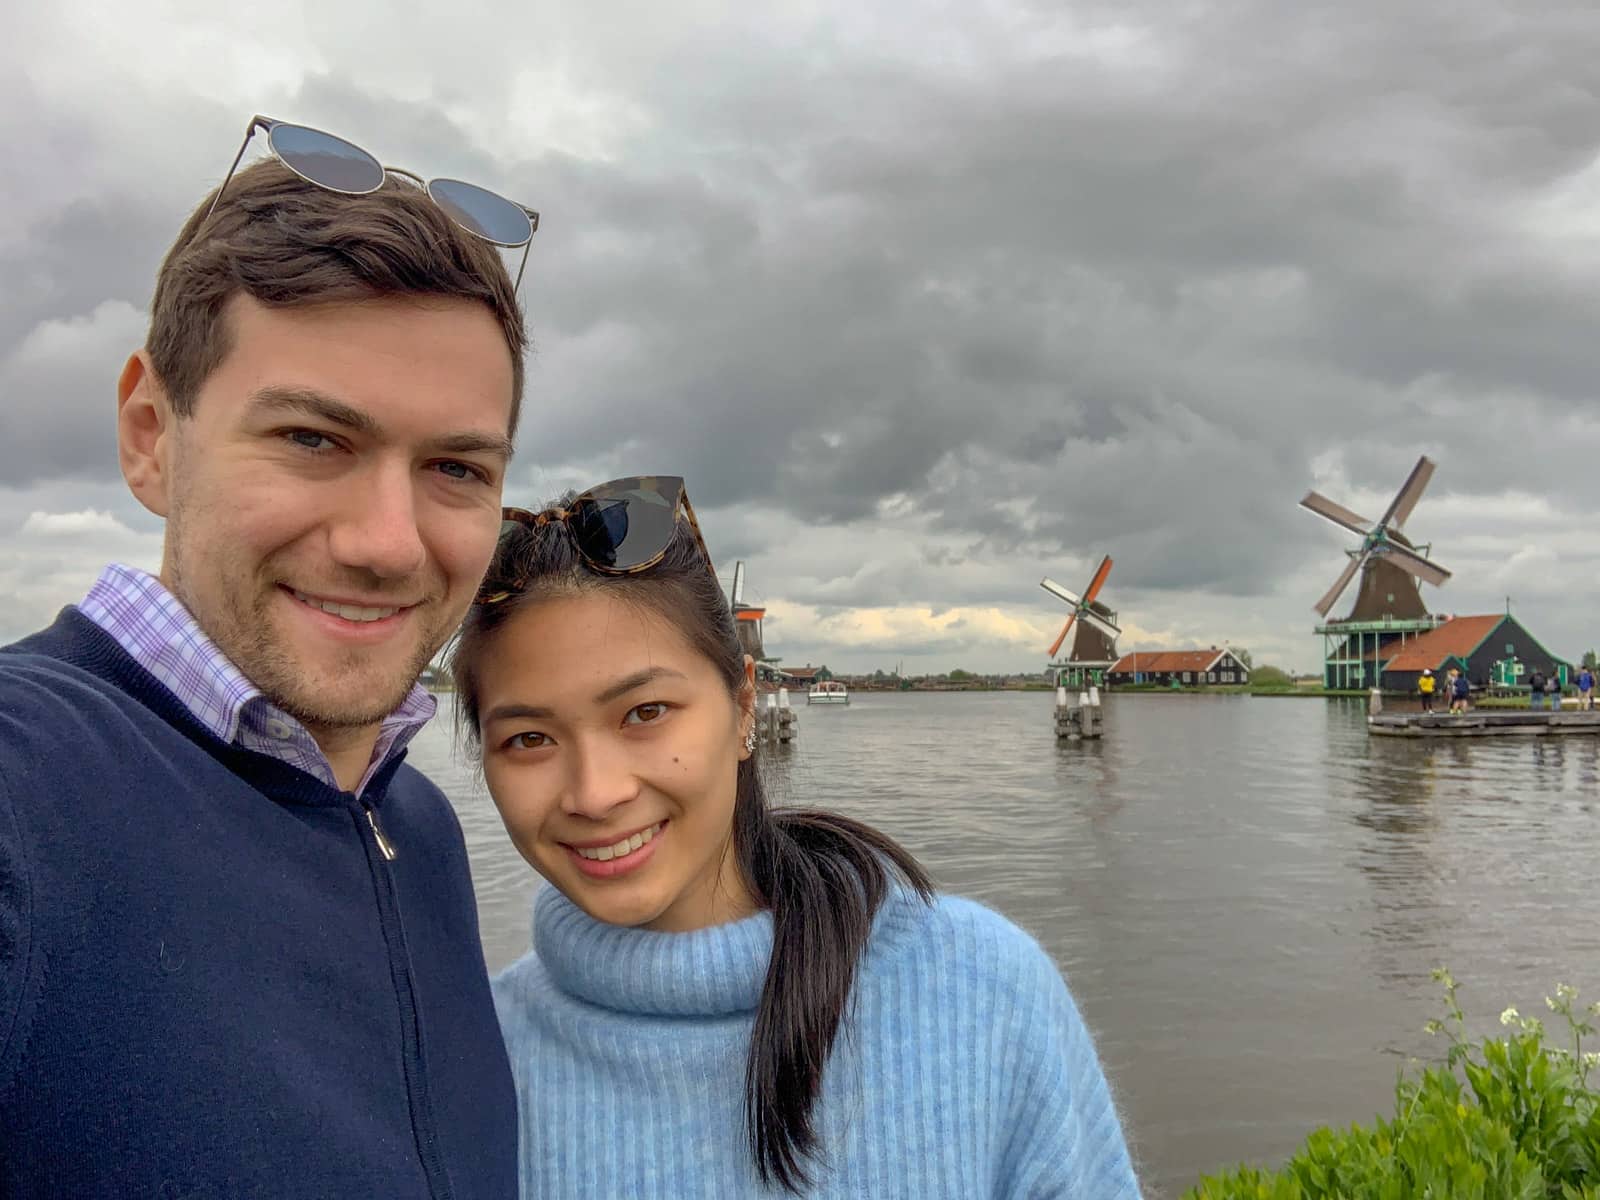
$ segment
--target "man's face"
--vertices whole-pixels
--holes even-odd
[[[495,319],[483,305],[461,300],[397,300],[274,310],[240,296],[229,304],[233,347],[202,387],[190,418],[170,419],[161,450],[168,522],[161,579],[236,666],[275,703],[312,727],[371,726],[395,708],[466,612],[498,537],[513,383],[510,353]]]

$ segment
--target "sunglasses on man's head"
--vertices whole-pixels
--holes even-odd
[[[583,491],[566,507],[551,508],[538,513],[516,507],[504,507],[499,551],[505,550],[508,541],[553,522],[563,523],[580,558],[592,569],[603,574],[623,576],[643,572],[663,561],[676,530],[678,509],[683,509],[708,569],[713,569],[711,559],[680,476],[638,476],[614,480]],[[526,589],[527,577],[497,577],[492,570],[480,588],[475,604],[496,604]]]
[[[382,165],[374,156],[354,144],[322,131],[257,115],[252,118],[243,142],[206,216],[211,216],[257,128],[266,130],[269,147],[276,158],[302,179],[328,190],[351,195],[367,194],[379,190],[389,174],[403,178],[420,187],[456,225],[476,237],[499,246],[525,249],[514,286],[519,286],[534,233],[539,227],[539,213],[479,186],[452,178],[425,179],[407,170]]]

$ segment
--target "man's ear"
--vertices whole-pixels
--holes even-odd
[[[141,348],[129,357],[118,380],[118,451],[122,472],[133,495],[153,514],[165,518],[168,514],[171,451],[176,417],[147,352]]]

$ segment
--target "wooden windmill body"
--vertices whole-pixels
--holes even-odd
[[[1081,598],[1047,577],[1041,581],[1041,587],[1069,605],[1072,609],[1063,628],[1048,651],[1050,669],[1055,673],[1058,684],[1073,686],[1104,685],[1106,672],[1117,662],[1116,640],[1120,632],[1116,624],[1117,614],[1097,598],[1111,570],[1112,561],[1109,556],[1103,559]],[[1057,658],[1069,635],[1075,628],[1070,651],[1064,659]]]
[[[765,662],[767,658],[764,648],[762,626],[766,608],[745,603],[745,564],[740,559],[735,566],[733,583],[730,592],[730,604],[741,649],[758,663]]]
[[[1339,577],[1314,607],[1324,621],[1315,631],[1325,638],[1324,685],[1339,691],[1378,686],[1382,664],[1410,639],[1435,628],[1446,619],[1429,613],[1420,591],[1420,582],[1441,586],[1452,574],[1428,557],[1432,546],[1417,546],[1402,530],[1436,469],[1433,461],[1422,455],[1380,519],[1374,523],[1312,490],[1300,502],[1302,506],[1362,538],[1359,548],[1347,551],[1349,561]],[[1329,619],[1328,614],[1359,572],[1360,580],[1354,606],[1345,618]]]

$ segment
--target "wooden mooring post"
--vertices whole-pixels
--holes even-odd
[[[1056,691],[1055,728],[1057,738],[1071,740],[1096,739],[1102,737],[1103,721],[1099,692],[1097,686],[1091,685],[1087,691],[1078,693],[1075,703],[1064,686],[1058,686]]]
[[[778,692],[767,694],[766,705],[757,709],[758,735],[762,741],[771,744],[789,744],[798,733],[797,713],[790,705],[787,688],[780,688]]]

